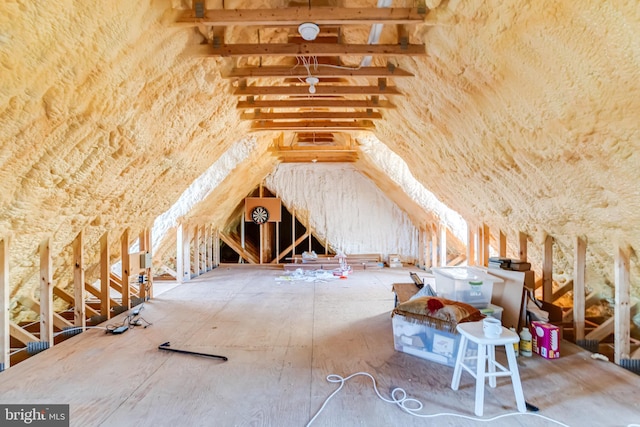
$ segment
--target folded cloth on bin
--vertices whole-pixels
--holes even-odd
[[[392,312],[392,317],[396,314],[422,322],[426,322],[429,326],[443,331],[454,332],[458,323],[471,322],[482,320],[485,316],[476,308],[468,304],[439,297],[424,296],[410,300],[398,305]]]

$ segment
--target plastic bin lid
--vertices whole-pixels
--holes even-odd
[[[437,273],[454,280],[475,281],[490,281],[496,283],[502,283],[503,279],[489,274],[480,269],[472,267],[438,267],[431,270]]]

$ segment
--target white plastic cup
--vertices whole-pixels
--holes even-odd
[[[502,328],[501,321],[495,318],[491,317],[486,317],[488,318],[483,319],[483,329],[484,335],[488,338],[499,338],[502,333]]]

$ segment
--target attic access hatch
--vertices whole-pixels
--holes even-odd
[[[279,132],[287,140],[300,134],[321,133],[332,142],[337,134],[350,138],[354,132],[375,130],[375,121],[383,119],[383,111],[395,107],[392,98],[404,95],[394,83],[394,79],[414,76],[399,66],[400,57],[427,55],[423,42],[413,35],[415,26],[423,24],[428,11],[423,1],[413,2],[417,7],[376,7],[374,0],[369,7],[334,7],[310,5],[302,7],[287,7],[268,9],[206,9],[206,2],[193,0],[193,9],[183,11],[176,21],[179,26],[195,26],[207,42],[190,48],[191,54],[197,57],[228,58],[223,75],[233,83],[232,94],[237,97],[240,120],[249,121],[251,132]],[[298,161],[324,161],[320,157],[308,152],[286,154]],[[348,155],[345,161],[354,161]]]

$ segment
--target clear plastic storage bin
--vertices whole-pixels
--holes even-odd
[[[432,268],[435,278],[436,291],[438,296],[452,300],[466,303],[480,309],[486,308],[490,304],[492,293],[494,283],[503,283],[502,279],[492,275],[478,268],[472,267],[440,267],[438,268]]]
[[[395,314],[392,319],[392,323],[394,336],[394,347],[396,351],[402,352],[444,365],[454,367],[456,360],[461,336],[457,333],[448,332],[439,330],[419,321],[405,317],[400,314]],[[472,357],[477,355],[477,345],[470,343],[467,348],[466,357]]]

